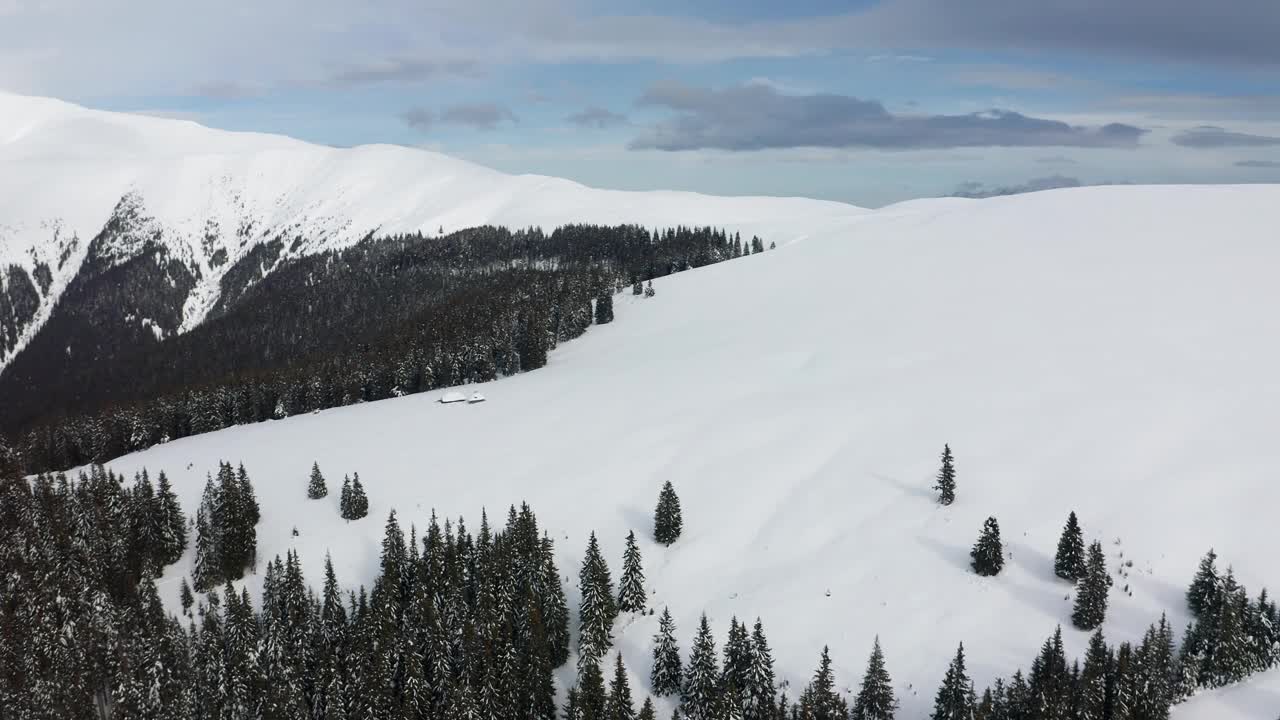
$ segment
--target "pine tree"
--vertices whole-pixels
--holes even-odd
[[[594,531],[590,536],[588,546],[580,572],[579,581],[581,600],[579,611],[580,630],[578,663],[596,663],[612,645],[611,628],[617,612],[610,573],[601,553]]]
[[[643,286],[642,281],[638,280],[633,281],[632,288],[632,292],[634,296],[641,296],[643,293]]]
[[[682,514],[680,502],[670,481],[666,481],[661,491],[655,513],[655,523],[654,536],[656,542],[668,546],[675,542],[680,537],[682,530]]]
[[[743,690],[744,716],[746,720],[772,720],[776,709],[774,704],[777,690],[772,654],[763,630],[761,620],[757,618],[752,632],[750,653],[751,657],[747,683]]]
[[[707,617],[703,613],[692,647],[688,666],[684,675],[684,685],[681,708],[683,714],[691,720],[716,720],[715,715],[718,702],[720,673],[718,669],[713,637]]]
[[[647,299],[655,296],[655,291],[652,280],[649,280],[645,289],[644,295]]]
[[[1207,608],[1213,605],[1219,585],[1219,579],[1215,564],[1217,556],[1214,550],[1210,549],[1201,561],[1187,594],[1187,601],[1192,613],[1198,617]]]
[[[655,695],[662,696],[680,694],[682,686],[682,663],[675,635],[675,625],[668,608],[664,609],[659,621],[659,629],[654,639],[653,656],[653,665],[651,675],[651,687]]]
[[[345,520],[349,520],[353,519],[352,510],[352,489],[349,475],[344,477],[344,481],[340,496],[340,517]]]
[[[318,466],[318,463],[313,463],[313,467],[311,471],[309,484],[307,490],[307,497],[310,499],[320,499],[327,496],[328,492],[324,478]]]
[[[976,703],[972,683],[967,674],[965,666],[964,649],[961,642],[955,657],[949,666],[935,699],[935,707],[930,720],[971,720]]]
[[[1076,692],[1079,709],[1076,720],[1106,720],[1110,719],[1109,708],[1108,677],[1113,674],[1112,655],[1106,644],[1102,631],[1099,629],[1091,636],[1079,682]]]
[[[156,512],[160,530],[158,559],[163,566],[177,562],[182,557],[187,545],[186,519],[164,471],[160,471],[158,478],[158,488],[156,496]]]
[[[627,537],[623,561],[623,571],[620,579],[618,605],[620,611],[625,612],[644,613],[647,606],[643,572],[640,553],[637,546],[633,530]]]
[[[874,643],[866,672],[852,709],[851,720],[893,720],[898,704],[893,693],[891,679],[887,671],[878,636]]]
[[[612,322],[614,318],[612,296],[607,292],[600,294],[596,302],[595,313],[595,320],[596,324],[606,324]]]
[[[723,651],[722,687],[734,686],[740,693],[748,687],[752,656],[751,640],[745,625],[738,622],[736,616],[731,618],[730,628]]]
[[[635,714],[632,695],[620,652],[616,656],[614,676],[610,684],[605,713],[606,720],[635,720]]]
[[[656,713],[651,698],[646,698],[635,720],[656,720]]]
[[[606,711],[608,699],[602,674],[598,664],[593,658],[584,662],[580,658],[579,665],[579,674],[577,686],[577,706],[580,720],[606,720]]]
[[[972,559],[971,565],[976,573],[983,576],[995,576],[1002,570],[1004,559],[998,523],[994,517],[989,517],[985,522],[980,536],[970,554]]]
[[[1033,661],[1030,671],[1026,695],[1029,706],[1028,712],[1031,716],[1048,720],[1066,720],[1070,711],[1071,685],[1070,671],[1067,666],[1061,630],[1059,626],[1053,635],[1045,641],[1037,658]]]
[[[1096,541],[1090,545],[1086,567],[1086,575],[1078,584],[1076,598],[1072,616],[1073,624],[1078,628],[1084,630],[1092,630],[1100,626],[1105,618],[1108,601],[1108,595],[1112,580],[1106,569],[1104,556],[1101,544]]]
[[[945,507],[950,505],[955,501],[956,483],[954,460],[948,444],[944,445],[944,451],[942,455],[942,465],[939,471],[934,489],[938,491],[938,502]]]
[[[1055,574],[1060,578],[1074,582],[1079,580],[1085,576],[1086,572],[1085,548],[1081,531],[1076,514],[1071,511],[1058,544],[1055,559]]]
[[[816,671],[813,679],[802,694],[800,701],[800,715],[807,720],[845,720],[848,714],[847,704],[835,689],[835,682],[828,648],[824,646],[821,654],[819,667]]]
[[[184,615],[190,616],[190,610],[194,603],[194,597],[190,586],[184,576],[180,585],[180,600]]]
[[[353,474],[349,508],[351,516],[349,519],[359,519],[367,516],[368,512],[368,499],[366,495],[357,472]]]

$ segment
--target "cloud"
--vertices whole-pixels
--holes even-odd
[[[198,84],[193,90],[194,94],[203,97],[228,100],[251,98],[261,96],[266,91],[263,87],[251,83],[220,81]]]
[[[408,59],[400,58],[376,63],[349,67],[334,73],[326,80],[326,84],[337,87],[350,87],[388,83],[412,83],[440,77],[476,77],[482,74],[481,66],[477,62],[468,60],[458,60],[445,62],[420,59]]]
[[[494,103],[481,102],[460,104],[447,107],[438,112],[422,107],[412,108],[401,114],[401,118],[409,127],[420,130],[427,130],[438,124],[443,124],[464,126],[479,130],[493,130],[506,121],[517,122],[518,118],[509,108]]]
[[[1012,195],[1054,189],[1081,187],[1083,183],[1077,178],[1059,175],[1032,179],[1020,185],[997,187],[989,187],[979,181],[969,181],[961,184],[951,197],[978,198],[983,198]]]
[[[1054,156],[1049,156],[1036,158],[1037,163],[1053,165],[1073,165],[1078,164],[1076,160],[1062,155],[1056,155]]]
[[[890,113],[880,102],[833,94],[785,95],[771,87],[757,84],[736,86],[721,90],[694,87],[672,82],[652,86],[637,102],[642,106],[673,110],[677,115],[653,126],[629,144],[631,149],[688,150],[707,148],[740,151],[795,147],[868,148],[891,150],[975,147],[1134,147],[1145,130],[1116,122],[1098,127],[1081,127],[1001,109],[962,115],[911,115]]]
[[[1174,144],[1184,147],[1200,149],[1208,149],[1232,147],[1263,147],[1280,145],[1280,137],[1268,136],[1229,131],[1223,128],[1215,126],[1200,126],[1180,132],[1171,139]]]
[[[1256,169],[1280,169],[1280,161],[1272,160],[1264,160],[1255,159],[1251,160],[1246,160],[1236,161],[1234,164],[1235,167]]]
[[[576,113],[570,115],[565,118],[567,122],[582,128],[591,128],[602,129],[627,124],[628,119],[625,115],[600,107],[593,106]]]

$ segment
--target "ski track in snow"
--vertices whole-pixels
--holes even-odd
[[[328,551],[344,586],[373,580],[386,513],[423,529],[432,510],[477,525],[482,506],[499,519],[509,504],[527,500],[555,541],[571,604],[588,533],[594,530],[617,578],[626,533],[636,529],[654,604],[670,605],[686,655],[701,611],[708,612],[721,647],[731,618],[762,621],[794,700],[829,642],[840,686],[856,689],[875,635],[882,641],[904,717],[924,717],[957,643],[963,640],[977,687],[1028,666],[1041,642],[1061,623],[1070,655],[1083,656],[1088,634],[1070,628],[1071,587],[1052,576],[1052,554],[1069,510],[1077,511],[1087,540],[1102,540],[1113,574],[1130,558],[1129,576],[1117,579],[1104,629],[1110,642],[1134,640],[1166,611],[1180,634],[1188,619],[1182,595],[1202,554],[1212,546],[1254,595],[1264,585],[1280,591],[1274,532],[1280,415],[1278,294],[1280,186],[1082,188],[984,200],[911,201],[871,213],[836,203],[597,191],[556,179],[506,176],[423,151],[378,147],[339,151],[267,136],[221,133],[186,123],[100,113],[0,94],[0,168],[15,159],[60,179],[106,141],[129,161],[71,177],[61,199],[0,172],[0,219],[10,227],[37,228],[34,218],[58,217],[87,243],[126,187],[140,187],[150,213],[172,228],[223,214],[219,192],[192,189],[227,174],[252,216],[271,226],[332,227],[324,243],[345,243],[369,230],[455,229],[484,222],[549,226],[566,221],[716,224],[778,241],[779,250],[655,280],[655,298],[617,297],[615,321],[555,350],[547,368],[479,386],[486,404],[440,405],[439,391],[191,437],[111,462],[116,472],[167,471],[188,514],[219,459],[246,463],[263,509],[257,537],[262,561],[297,548],[309,583],[318,586]],[[1280,672],[1202,695],[1175,710],[1175,720],[1271,720],[1280,710]],[[656,616],[619,621],[615,639],[638,689],[646,689]],[[998,517],[1009,559],[998,578],[978,578],[968,568],[968,552],[988,514]],[[683,503],[686,531],[670,549],[651,542],[652,509],[663,481],[672,480]],[[370,493],[370,516],[349,524],[337,517],[337,486],[356,470]],[[943,442],[955,450],[959,484],[957,504],[940,509],[930,491]],[[304,499],[311,462],[318,460],[332,491],[325,500]],[[161,591],[172,608],[191,553],[161,579]],[[0,234],[0,256],[36,236]],[[88,127],[96,134],[69,148],[56,145]],[[6,109],[21,104],[27,116],[6,123]],[[175,182],[174,167],[191,169],[190,183]]]

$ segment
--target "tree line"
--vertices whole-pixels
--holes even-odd
[[[527,504],[509,508],[504,524],[494,526],[484,511],[474,534],[463,518],[439,520],[433,511],[426,529],[402,527],[393,509],[385,520],[378,573],[371,586],[342,587],[327,557],[318,593],[307,582],[295,552],[262,563],[263,591],[260,602],[231,583],[254,565],[256,506],[247,470],[222,462],[208,481],[195,517],[197,562],[219,572],[192,591],[183,578],[182,616],[166,614],[155,584],[161,569],[184,555],[186,521],[162,472],[156,489],[145,471],[127,481],[98,465],[75,478],[44,473],[30,482],[13,475],[0,486],[0,706],[22,718],[187,718],[233,720],[256,718],[638,720],[656,717],[654,698],[671,698],[677,717],[699,720],[892,720],[899,711],[885,653],[877,638],[856,692],[845,694],[834,676],[830,652],[823,647],[810,682],[792,699],[778,679],[763,622],[732,619],[721,650],[706,614],[700,618],[685,656],[673,616],[662,608],[649,667],[632,669],[649,684],[637,689],[612,641],[619,619],[654,614],[636,533],[624,537],[619,580],[615,586],[604,546],[594,532],[588,538],[577,581],[581,599],[575,612],[569,607],[552,540]],[[1264,591],[1254,603],[1229,571],[1220,573],[1212,551],[1202,563],[1186,595],[1195,619],[1176,650],[1172,626],[1162,617],[1138,643],[1108,644],[1101,630],[1094,631],[1083,661],[1068,661],[1059,627],[1024,672],[1020,670],[977,693],[960,645],[937,689],[931,720],[1166,720],[1171,705],[1199,689],[1237,681],[1280,660],[1280,618]],[[683,517],[675,490],[668,482],[659,494],[652,531],[654,542],[678,550]],[[576,656],[574,683],[558,698],[553,673]],[[1063,572],[1071,572],[1075,545],[1066,532]]]
[[[594,323],[612,321],[612,298],[628,285],[764,250],[763,242],[713,228],[569,225],[551,231],[479,227],[434,238],[418,234],[368,239],[349,248],[288,260],[263,278],[286,242],[277,238],[241,261],[224,279],[219,302],[207,320],[189,332],[162,340],[111,330],[122,321],[114,315],[122,306],[158,306],[177,302],[163,273],[132,278],[125,287],[109,287],[111,302],[97,302],[93,283],[110,284],[105,275],[79,284],[25,351],[0,376],[0,393],[6,400],[0,451],[29,474],[100,462],[171,440],[236,425],[498,378],[543,366],[549,350],[584,333]],[[70,342],[99,350],[67,354]]]

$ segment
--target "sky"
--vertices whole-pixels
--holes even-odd
[[[877,206],[911,198],[958,193],[980,195],[1081,183],[1280,183],[1280,1],[1254,0],[664,0],[646,3],[585,0],[220,0],[0,0],[0,90],[61,98],[93,107],[189,119],[218,128],[279,133],[334,146],[391,143],[440,151],[509,172],[553,175],[607,188],[689,190],[720,194],[800,195]]]

